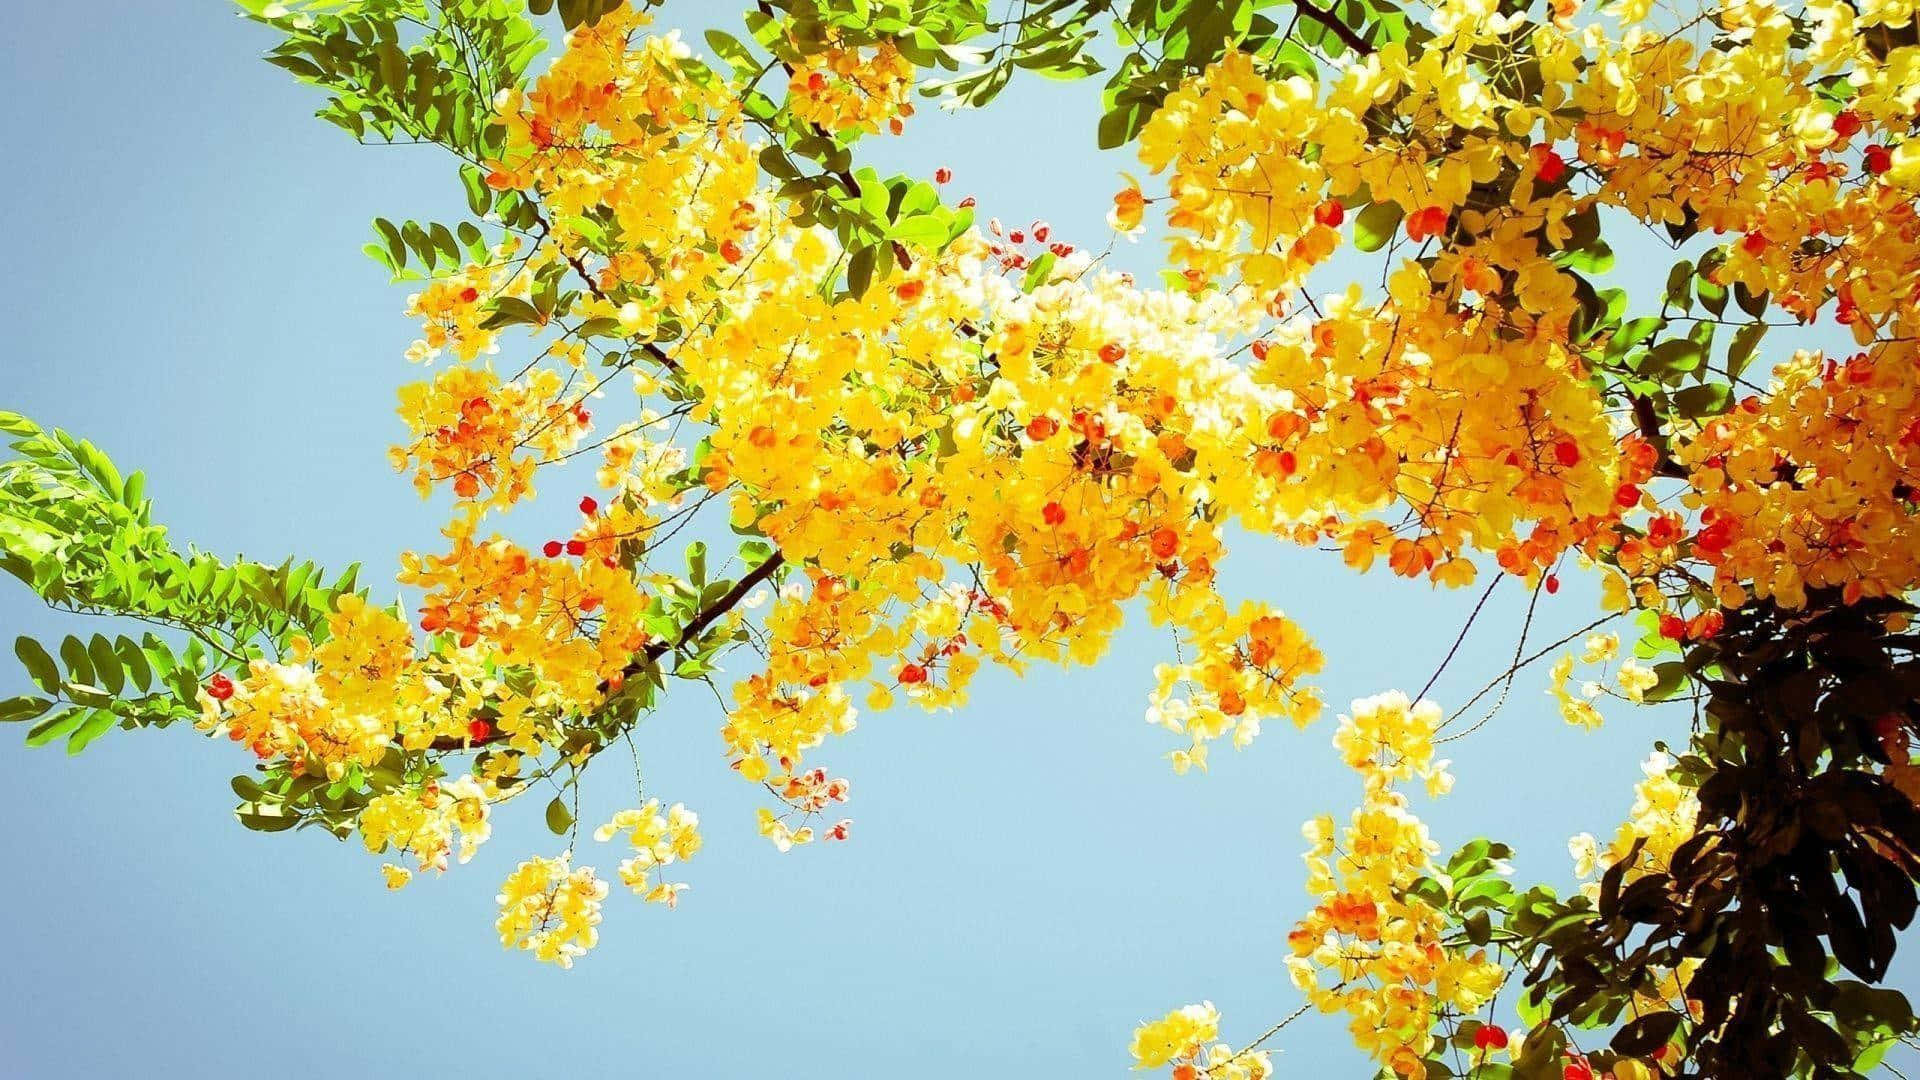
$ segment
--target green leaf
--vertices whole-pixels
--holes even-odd
[[[737,74],[757,73],[763,68],[747,47],[733,36],[718,30],[712,29],[706,31],[705,38],[714,55],[732,67]]]
[[[1656,1012],[1633,1020],[1626,1024],[1616,1033],[1611,1041],[1612,1048],[1622,1054],[1636,1057],[1648,1055],[1668,1043],[1678,1029],[1682,1018],[1678,1012]]]
[[[1759,343],[1769,329],[1768,324],[1757,322],[1740,327],[1736,333],[1730,346],[1727,361],[1727,370],[1730,378],[1738,378],[1750,364]]]
[[[1674,405],[1680,414],[1690,419],[1714,416],[1725,412],[1731,401],[1732,387],[1723,383],[1706,383],[1684,388],[1673,394],[1672,399]]]
[[[1691,260],[1682,260],[1671,268],[1666,282],[1665,302],[1685,312],[1690,311],[1692,304],[1692,281],[1695,267]]]
[[[392,222],[384,218],[376,218],[373,222],[373,226],[384,242],[391,261],[390,265],[396,271],[404,268],[406,261],[406,247],[400,229]]]
[[[60,645],[60,658],[68,669],[69,681],[90,685],[95,682],[91,661],[85,643],[73,636],[67,636]]]
[[[80,707],[70,707],[56,712],[30,728],[26,737],[26,744],[31,747],[42,747],[55,740],[69,735],[84,723],[92,710]]]
[[[118,719],[113,712],[103,709],[97,709],[90,713],[85,720],[70,736],[67,749],[68,755],[76,755],[84,750],[90,743],[115,726]]]
[[[1702,272],[1696,275],[1696,293],[1702,305],[1712,314],[1717,317],[1724,315],[1728,296],[1728,289],[1711,282]]]
[[[494,312],[482,324],[485,328],[496,329],[513,324],[543,325],[546,321],[540,310],[526,300],[518,297],[502,296],[493,301]]]
[[[775,549],[773,545],[763,540],[745,540],[739,545],[738,554],[748,570],[756,568],[773,556]]]
[[[461,167],[460,176],[470,210],[477,216],[484,216],[492,207],[493,197],[490,189],[485,185],[485,173],[476,166],[468,164]],[[404,255],[403,249],[398,249],[398,234],[396,229],[388,239],[390,249],[398,258]],[[392,227],[389,221],[386,230],[382,230],[384,237]],[[381,225],[380,220],[376,220],[376,229]]]
[[[1133,101],[1116,105],[1103,115],[1097,125],[1097,142],[1100,149],[1113,149],[1131,142],[1144,124],[1151,111],[1145,102]]]
[[[545,821],[550,831],[556,835],[565,835],[573,824],[575,818],[561,798],[555,797],[548,804],[545,811]]]
[[[1706,349],[1701,343],[1687,338],[1674,338],[1660,343],[1651,350],[1649,362],[1643,369],[1649,374],[1661,374],[1693,371],[1705,360]]]
[[[251,830],[265,832],[278,832],[293,828],[300,820],[288,812],[282,804],[268,802],[246,805],[236,809],[236,816],[243,826]]]
[[[60,679],[57,666],[45,648],[32,638],[21,636],[16,639],[15,652],[35,685],[47,693],[57,693]]]
[[[1858,1054],[1851,1066],[1853,1072],[1863,1075],[1871,1073],[1874,1069],[1878,1068],[1890,1050],[1900,1042],[1896,1039],[1889,1039],[1872,1043]]]
[[[114,643],[114,651],[136,689],[142,693],[146,693],[152,685],[154,672],[145,654],[137,643],[126,637],[120,637]]]
[[[569,30],[584,25],[591,26],[616,4],[617,0],[560,0],[558,5],[563,25]]]
[[[43,714],[55,704],[51,699],[33,696],[23,695],[16,697],[0,700],[0,723],[22,722],[36,718]]]
[[[1611,270],[1615,262],[1614,254],[1611,248],[1602,241],[1595,239],[1578,248],[1572,248],[1562,251],[1557,261],[1569,268],[1587,273],[1601,274]]]
[[[1055,255],[1051,250],[1043,253],[1031,262],[1022,280],[1022,290],[1029,293],[1044,283],[1057,260]]]
[[[110,641],[103,636],[96,635],[87,643],[87,652],[95,673],[97,683],[110,694],[117,696],[125,686],[125,674]]]
[[[1492,931],[1490,915],[1486,910],[1479,910],[1468,916],[1464,921],[1463,926],[1469,941],[1476,946],[1486,946],[1490,940]]]
[[[1667,320],[1656,315],[1634,319],[1622,325],[1609,342],[1605,352],[1605,359],[1610,362],[1619,360],[1635,347],[1666,327]]]
[[[1688,682],[1687,666],[1681,662],[1663,662],[1655,665],[1654,670],[1658,682],[1645,693],[1645,700],[1652,702],[1665,701],[1677,695]]]
[[[924,214],[902,220],[894,224],[889,233],[890,238],[894,241],[927,253],[937,252],[947,238],[948,230],[946,223],[935,214]]]
[[[876,258],[876,248],[870,245],[861,247],[853,252],[849,260],[847,274],[847,284],[849,292],[855,296],[864,295],[871,282],[874,271]]]
[[[462,256],[461,246],[447,226],[441,223],[433,223],[429,231],[429,236],[436,249],[444,255],[450,263],[458,263]]]
[[[1354,243],[1359,250],[1370,252],[1381,249],[1389,242],[1398,228],[1404,213],[1396,202],[1373,202],[1356,214],[1354,226]]]

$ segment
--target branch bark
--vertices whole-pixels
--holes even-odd
[[[690,620],[671,643],[662,639],[648,644],[640,655],[645,659],[636,659],[622,669],[622,677],[630,676],[643,670],[646,664],[657,662],[665,654],[682,646],[705,630],[711,623],[738,605],[758,585],[765,581],[785,565],[784,556],[777,551],[766,560],[743,576],[733,587]],[[602,683],[602,690],[607,689],[607,684]]]
[[[1295,0],[1295,5],[1301,14],[1318,23],[1331,32],[1348,47],[1361,55],[1371,55],[1375,50],[1371,43],[1336,15],[1331,8],[1320,8],[1304,0]]]
[[[1665,437],[1658,414],[1650,398],[1639,394],[1628,394],[1636,426],[1640,435],[1659,450],[1660,457],[1655,469],[1656,475],[1672,478],[1687,479],[1690,473],[1676,461],[1665,447]]]

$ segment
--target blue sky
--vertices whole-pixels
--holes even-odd
[[[1152,666],[1172,651],[1141,619],[1096,669],[984,675],[971,705],[953,713],[872,716],[821,759],[854,781],[854,843],[778,855],[752,832],[753,791],[726,771],[713,696],[687,684],[639,732],[650,789],[702,812],[708,846],[681,876],[693,885],[675,912],[611,896],[600,948],[568,973],[501,950],[490,929],[497,883],[521,856],[558,850],[532,800],[512,805],[475,862],[390,896],[372,856],[318,834],[253,835],[233,822],[227,778],[249,767],[242,753],[184,730],[108,735],[79,757],[18,746],[19,730],[0,731],[0,801],[8,886],[0,895],[0,1077],[420,1076],[478,1067],[488,1074],[677,1077],[1120,1076],[1134,1024],[1203,997],[1222,1008],[1229,1040],[1255,1034],[1299,1004],[1282,968],[1287,930],[1305,907],[1299,823],[1322,811],[1344,819],[1360,788],[1331,751],[1332,712],[1354,697],[1425,683],[1476,597],[1343,570],[1332,556],[1242,538],[1226,571],[1234,591],[1279,603],[1326,649],[1329,717],[1303,733],[1274,726],[1247,752],[1217,751],[1212,774],[1174,777],[1163,758],[1171,737],[1141,721]],[[85,435],[150,478],[149,492],[176,537],[224,553],[362,563],[384,599],[399,550],[434,546],[440,515],[387,467],[395,387],[409,378],[404,292],[360,253],[373,216],[453,219],[463,204],[449,160],[426,148],[362,148],[310,116],[318,99],[257,58],[271,39],[220,4],[133,0],[110,6],[21,5],[0,48],[0,129],[9,148],[9,248],[0,312],[13,333],[0,364],[0,404]],[[1521,677],[1504,714],[1455,749],[1457,790],[1425,813],[1445,846],[1485,833],[1516,845],[1521,878],[1567,883],[1567,836],[1613,829],[1654,739],[1684,739],[1684,715],[1617,708],[1595,735],[1568,729],[1552,710],[1542,665]],[[952,192],[976,194],[984,217],[1051,221],[1059,235],[1097,248],[1123,156],[1094,149],[1099,87],[1026,79],[983,115],[921,113],[905,138],[869,147],[881,171],[955,169]],[[1431,696],[1460,703],[1511,657],[1526,591],[1507,582]],[[1310,1016],[1275,1043],[1283,1075],[1369,1075],[1337,1022]],[[0,630],[51,638],[80,628],[16,587],[0,587]],[[1593,583],[1572,578],[1537,616],[1542,644],[1595,615]],[[588,774],[586,819],[633,800],[625,759]],[[674,0],[662,21],[698,27],[738,5]],[[556,495],[515,522],[537,536],[572,503]],[[1623,264],[1665,267],[1665,251],[1624,247]],[[1149,271],[1157,251],[1121,245],[1120,264]],[[26,687],[11,664],[0,668],[0,697]]]

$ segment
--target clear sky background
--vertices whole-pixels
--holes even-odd
[[[650,789],[701,811],[708,845],[680,876],[693,886],[671,913],[618,891],[608,899],[601,946],[569,973],[501,949],[491,927],[497,883],[522,856],[557,851],[532,798],[507,807],[475,862],[389,895],[374,856],[315,832],[254,835],[233,821],[227,778],[250,767],[245,754],[187,730],[108,734],[78,758],[20,747],[21,728],[1,729],[0,1078],[442,1075],[839,1078],[1124,1075],[1131,1028],[1180,1004],[1211,998],[1239,1043],[1298,1006],[1282,965],[1287,930],[1305,909],[1299,823],[1324,811],[1344,820],[1361,790],[1330,748],[1335,713],[1354,697],[1425,683],[1478,595],[1346,572],[1335,557],[1242,538],[1226,571],[1233,590],[1283,605],[1326,649],[1328,717],[1305,733],[1274,725],[1249,751],[1217,750],[1211,774],[1174,777],[1163,757],[1173,737],[1141,721],[1152,665],[1171,658],[1170,642],[1139,619],[1095,670],[984,673],[971,705],[952,713],[887,712],[818,756],[853,782],[854,842],[777,855],[752,829],[756,792],[725,769],[713,696],[683,683],[639,734]],[[291,552],[336,568],[360,560],[384,600],[400,549],[434,547],[441,514],[387,468],[395,386],[409,379],[404,293],[360,252],[373,216],[455,219],[464,207],[450,159],[429,148],[363,148],[310,116],[318,97],[257,58],[272,38],[216,0],[126,0],[112,5],[18,5],[0,49],[0,136],[9,149],[0,404],[94,439],[125,467],[146,469],[158,513],[181,542],[276,561]],[[1481,833],[1515,844],[1520,878],[1569,885],[1568,835],[1612,832],[1654,739],[1684,740],[1684,715],[1618,707],[1598,734],[1568,729],[1551,707],[1544,663],[1521,675],[1505,713],[1454,750],[1457,791],[1422,812],[1447,850]],[[865,148],[881,171],[955,169],[951,189],[1011,223],[1047,218],[1063,238],[1102,247],[1105,208],[1131,158],[1094,149],[1099,85],[1023,78],[986,114],[921,113],[904,137]],[[1454,706],[1501,670],[1513,654],[1526,590],[1506,582],[1432,697]],[[1273,1043],[1282,1076],[1368,1076],[1337,1021],[1309,1016]],[[1593,583],[1573,577],[1540,607],[1534,642],[1556,639],[1596,616]],[[54,638],[84,628],[0,582],[0,630]],[[633,802],[624,759],[588,774],[585,820]],[[1657,290],[1670,254],[1618,242],[1631,285]],[[569,518],[564,491],[515,516],[512,527],[538,539]],[[738,3],[674,0],[665,25],[729,24]],[[1151,271],[1157,250],[1121,245],[1120,265]],[[0,668],[0,697],[27,686],[10,657]]]

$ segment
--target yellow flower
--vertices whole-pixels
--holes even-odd
[[[1585,641],[1581,661],[1586,664],[1598,664],[1607,662],[1618,656],[1619,642],[1617,634],[1607,633],[1597,633],[1588,636]]]
[[[1135,1030],[1131,1049],[1136,1069],[1155,1068],[1183,1058],[1189,1058],[1198,1053],[1203,1045],[1218,1036],[1219,1013],[1209,1001],[1177,1008],[1160,1019],[1142,1025]]]
[[[1646,693],[1659,683],[1659,677],[1655,671],[1633,661],[1625,661],[1616,675],[1622,694],[1631,701],[1638,703],[1643,701]]]

